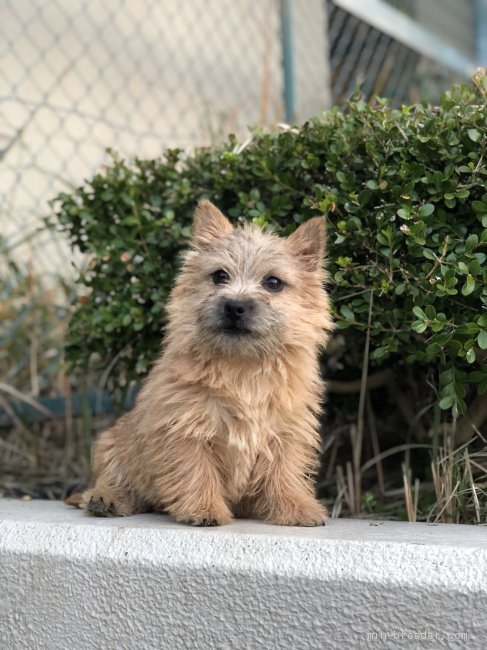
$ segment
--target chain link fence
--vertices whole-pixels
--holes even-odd
[[[283,114],[278,2],[268,0],[254,3],[250,12],[248,2],[229,0],[173,0],[107,1],[17,0],[4,3],[0,11],[2,46],[0,60],[1,113],[0,142],[2,153],[0,184],[3,238],[20,239],[38,225],[38,215],[48,209],[47,202],[56,192],[80,183],[106,160],[106,149],[112,147],[125,156],[154,157],[167,147],[183,147],[212,143],[231,131],[241,136],[247,125],[274,124]],[[48,268],[60,269],[56,261],[65,259],[63,246],[54,246],[52,236],[37,238],[22,249]]]
[[[45,272],[67,273],[72,256],[63,242],[46,233],[30,237],[40,225],[40,215],[48,213],[48,199],[90,177],[107,159],[106,148],[112,148],[124,156],[154,157],[168,147],[188,148],[220,141],[230,132],[243,139],[248,126],[275,126],[280,120],[293,119],[300,121],[347,97],[360,85],[367,99],[376,94],[388,95],[397,103],[435,96],[460,76],[373,24],[363,14],[365,5],[383,6],[384,2],[361,3],[332,0],[110,0],[6,0],[0,4],[0,223],[0,236],[24,263],[31,261]],[[416,8],[426,3],[389,0],[397,8],[414,18]],[[471,2],[463,4],[463,14]]]

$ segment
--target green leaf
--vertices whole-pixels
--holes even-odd
[[[468,135],[470,139],[474,142],[478,142],[480,139],[480,134],[478,130],[473,128],[468,130]]]
[[[335,327],[340,330],[343,329],[347,329],[351,327],[351,323],[347,322],[349,321],[337,320],[335,324]]]
[[[487,213],[487,203],[483,201],[475,200],[471,204],[474,211],[480,213]]]
[[[411,326],[413,330],[417,332],[418,333],[422,333],[426,331],[427,327],[427,323],[423,321],[414,321]]]
[[[433,332],[440,332],[443,328],[444,330],[444,322],[440,320],[434,320],[431,325],[431,328]]]
[[[449,396],[444,397],[439,401],[439,405],[440,409],[444,410],[448,410],[452,407],[455,400],[455,399],[454,395],[447,395]]]
[[[468,363],[474,363],[476,359],[475,351],[474,348],[470,348],[467,352],[466,355],[466,359]]]
[[[387,351],[385,347],[379,347],[377,348],[371,352],[370,357],[375,360],[381,359],[382,358],[386,355]]]
[[[474,291],[475,287],[475,279],[470,275],[469,274],[465,283],[462,287],[461,292],[464,296],[468,296],[469,295]]]
[[[475,234],[470,234],[465,241],[465,246],[467,251],[471,251],[478,245],[479,239],[477,235]]]
[[[429,203],[427,203],[419,207],[418,213],[421,217],[425,217],[430,215],[434,212],[435,208],[433,204]]]
[[[347,306],[346,305],[342,305],[340,309],[340,314],[345,318],[349,320],[354,321],[355,319],[355,315],[353,311]]]
[[[423,256],[427,259],[435,261],[436,257],[433,251],[429,249],[425,248],[423,248]]]
[[[480,349],[484,350],[487,349],[487,330],[483,330],[478,334],[477,339],[477,341]]]
[[[410,234],[416,243],[422,246],[426,243],[425,234],[425,226],[424,222],[420,221],[413,224],[410,228]]]

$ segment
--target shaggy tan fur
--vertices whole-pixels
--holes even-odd
[[[325,523],[326,509],[315,499],[313,475],[316,469],[319,444],[317,421],[323,387],[318,364],[318,353],[332,328],[328,298],[324,289],[325,221],[319,217],[309,220],[286,239],[248,225],[234,229],[224,215],[208,201],[201,201],[196,209],[191,247],[169,300],[165,350],[147,378],[133,409],[102,434],[95,446],[93,460],[94,485],[78,499],[85,511],[98,516],[123,516],[150,510],[168,512],[180,521],[201,525],[217,525],[231,522],[233,516],[260,517],[277,524],[313,526]],[[237,298],[250,307],[249,331],[241,335],[221,329],[222,305]],[[281,291],[271,291],[263,282],[272,275],[284,283]],[[222,269],[228,274],[228,282],[219,285],[213,278],[216,271]]]

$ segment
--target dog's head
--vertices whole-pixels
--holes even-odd
[[[326,237],[324,219],[319,216],[304,223],[290,237],[282,238],[249,224],[241,228],[233,228],[227,218],[209,201],[200,201],[197,207],[193,224],[192,249],[186,256],[183,269],[177,280],[168,308],[171,339],[188,348],[204,348],[230,355],[251,356],[273,354],[279,349],[290,345],[307,347],[324,342],[326,333],[331,327],[328,299],[323,286],[324,274],[323,267]]]

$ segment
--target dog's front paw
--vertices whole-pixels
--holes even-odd
[[[232,519],[230,512],[222,511],[212,511],[214,512],[202,513],[195,513],[189,516],[186,520],[194,526],[205,527],[211,527],[223,525],[230,523]]]
[[[272,524],[286,526],[304,526],[309,527],[320,526],[324,526],[328,517],[326,508],[315,499],[310,502],[296,503],[290,503],[287,508],[281,506],[278,512],[273,512],[269,518]]]
[[[201,519],[191,521],[192,524],[196,526],[205,527],[212,527],[222,525],[214,518],[202,518],[204,519],[199,520]]]
[[[112,517],[117,516],[116,508],[114,503],[110,501],[105,501],[102,496],[91,496],[86,504],[86,508],[87,512],[97,517]]]
[[[209,507],[199,510],[195,510],[191,512],[173,512],[177,520],[183,522],[192,524],[194,526],[207,527],[211,527],[223,525],[230,523],[232,520],[232,514],[226,505],[219,508],[215,507]]]
[[[110,491],[106,490],[102,492],[95,488],[92,490],[88,490],[82,495],[81,506],[88,514],[98,517],[113,517],[126,516],[134,514],[134,510],[129,503],[123,501]]]

